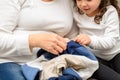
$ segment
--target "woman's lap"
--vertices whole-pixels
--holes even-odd
[[[21,66],[17,64],[13,63],[9,62],[11,63],[4,63],[0,64],[0,80],[9,80],[7,79],[12,80],[25,80],[25,79],[21,71]]]

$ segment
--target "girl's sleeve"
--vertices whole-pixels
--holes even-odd
[[[19,35],[21,34],[17,35],[19,34],[14,34],[14,29],[17,27],[19,15],[20,13],[19,14],[21,7],[21,5],[20,0],[0,0],[0,55],[1,57],[8,56],[26,55],[31,55],[31,52],[30,52],[28,39],[29,35],[27,34],[21,35],[23,34]]]
[[[119,40],[120,34],[119,23],[119,19],[118,14],[115,8],[111,7],[110,7],[107,12],[106,11],[104,18],[103,16],[104,24],[105,28],[106,26],[105,31],[103,36],[91,36],[90,39],[91,37],[91,42],[89,46],[94,49],[110,49],[114,47],[117,43],[118,38]]]

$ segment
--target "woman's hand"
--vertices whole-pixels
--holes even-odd
[[[90,37],[87,35],[85,34],[81,34],[77,36],[74,40],[74,41],[79,43],[80,44],[85,45],[89,45],[91,41]]]
[[[65,50],[66,50],[67,44],[67,43],[64,38],[63,38],[60,36],[56,34],[33,34],[29,36],[29,40],[30,48],[39,47],[51,53],[56,54],[57,54],[57,55]]]

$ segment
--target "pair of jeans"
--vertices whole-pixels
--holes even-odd
[[[21,71],[21,65],[15,64],[17,63],[9,62],[7,63],[1,63],[0,66],[0,80],[26,80],[24,76]]]

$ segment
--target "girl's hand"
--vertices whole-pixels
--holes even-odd
[[[29,40],[30,48],[39,47],[49,52],[57,55],[65,50],[66,50],[67,44],[67,43],[64,38],[63,38],[60,36],[56,34],[33,34],[29,36]]]
[[[80,44],[85,45],[89,45],[91,41],[90,37],[87,35],[85,34],[81,34],[77,36],[74,40],[74,41],[79,43]]]

